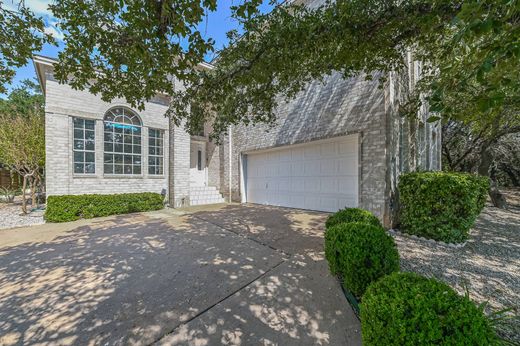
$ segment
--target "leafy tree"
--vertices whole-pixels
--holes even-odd
[[[43,98],[39,90],[34,90],[35,84],[30,81],[23,81],[21,87],[16,88],[11,92],[6,100],[0,100],[0,162],[23,177],[22,194],[22,211],[27,214],[27,206],[25,196],[25,191],[29,185],[31,191],[32,207],[36,206],[37,202],[36,193],[43,183],[43,169],[45,162],[45,148],[44,107]]]
[[[21,1],[8,0],[5,2],[0,0],[0,93],[6,93],[6,84],[11,82],[15,74],[15,69],[25,65],[35,51],[40,51],[44,43],[53,43],[55,42],[51,36],[45,33],[43,20],[30,11],[23,0]],[[10,2],[12,6],[8,6],[7,2]]]

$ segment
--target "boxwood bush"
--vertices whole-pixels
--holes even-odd
[[[490,182],[487,178],[471,174],[438,172],[416,172],[401,175],[399,183],[400,223],[404,232],[437,240],[454,243],[466,241],[470,229],[484,206]]]
[[[374,225],[375,226],[381,226],[379,219],[371,213],[369,211],[357,208],[345,208],[329,216],[326,222],[326,228],[329,228],[341,223],[358,222],[362,222]]]
[[[471,345],[491,345],[500,343],[489,321],[483,313],[482,308],[477,307],[469,298],[459,295],[447,284],[411,273],[394,273],[383,278],[369,286],[363,298],[360,314],[362,326],[362,337],[363,345]]]
[[[399,255],[393,238],[387,234],[381,226],[376,226],[365,223],[356,222],[352,223],[342,223],[327,229],[325,233],[325,255],[328,261],[331,273],[342,276],[344,287],[349,291],[357,298],[361,298],[367,286],[372,282],[385,275],[399,270]]]
[[[104,195],[93,194],[87,195],[72,195],[50,196],[47,199],[47,204],[45,214],[45,219],[50,222],[64,222],[77,220],[83,218],[89,218],[128,213],[156,210],[164,208],[163,200],[163,196],[157,193],[150,193],[131,193]]]

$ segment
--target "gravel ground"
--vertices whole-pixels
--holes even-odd
[[[44,223],[43,216],[43,211],[37,211],[24,215],[21,210],[21,206],[19,202],[16,203],[0,204],[0,229],[5,229],[9,228],[25,226],[42,224]],[[30,204],[27,209],[30,210]]]
[[[400,253],[402,270],[415,272],[430,277],[435,277],[448,283],[461,294],[465,293],[467,287],[471,299],[478,303],[489,302],[487,312],[498,311],[507,308],[514,310],[507,314],[511,317],[499,325],[501,335],[511,341],[520,342],[520,320],[518,316],[520,312],[520,190],[508,190],[506,194],[509,205],[509,210],[502,210],[489,205],[484,209],[476,223],[464,248],[457,249],[397,235],[395,239]]]

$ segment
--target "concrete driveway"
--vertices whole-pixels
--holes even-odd
[[[163,211],[0,231],[0,345],[22,344],[135,345],[151,344],[178,345],[360,345],[360,326],[335,279],[330,275],[323,254],[323,226],[326,214],[289,209],[249,205],[219,205],[210,207]]]

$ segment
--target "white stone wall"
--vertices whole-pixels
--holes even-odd
[[[141,118],[143,127],[142,136],[142,176],[112,176],[103,174],[103,118],[106,111],[115,106],[122,106],[131,107],[122,100],[115,100],[110,103],[102,101],[100,97],[85,91],[74,90],[69,85],[59,84],[53,77],[51,67],[46,67],[45,77],[46,115],[46,187],[47,195],[81,194],[106,194],[136,192],[155,192],[160,193],[168,190],[168,144],[169,140],[168,121],[164,116],[168,103],[168,99],[159,97],[151,102],[146,103],[144,111],[135,110]],[[73,153],[72,149],[73,131],[72,121],[73,117],[78,117],[96,120],[96,137],[95,141],[96,159],[96,174],[88,175],[73,174]],[[148,128],[164,129],[164,173],[161,177],[148,175]]]

